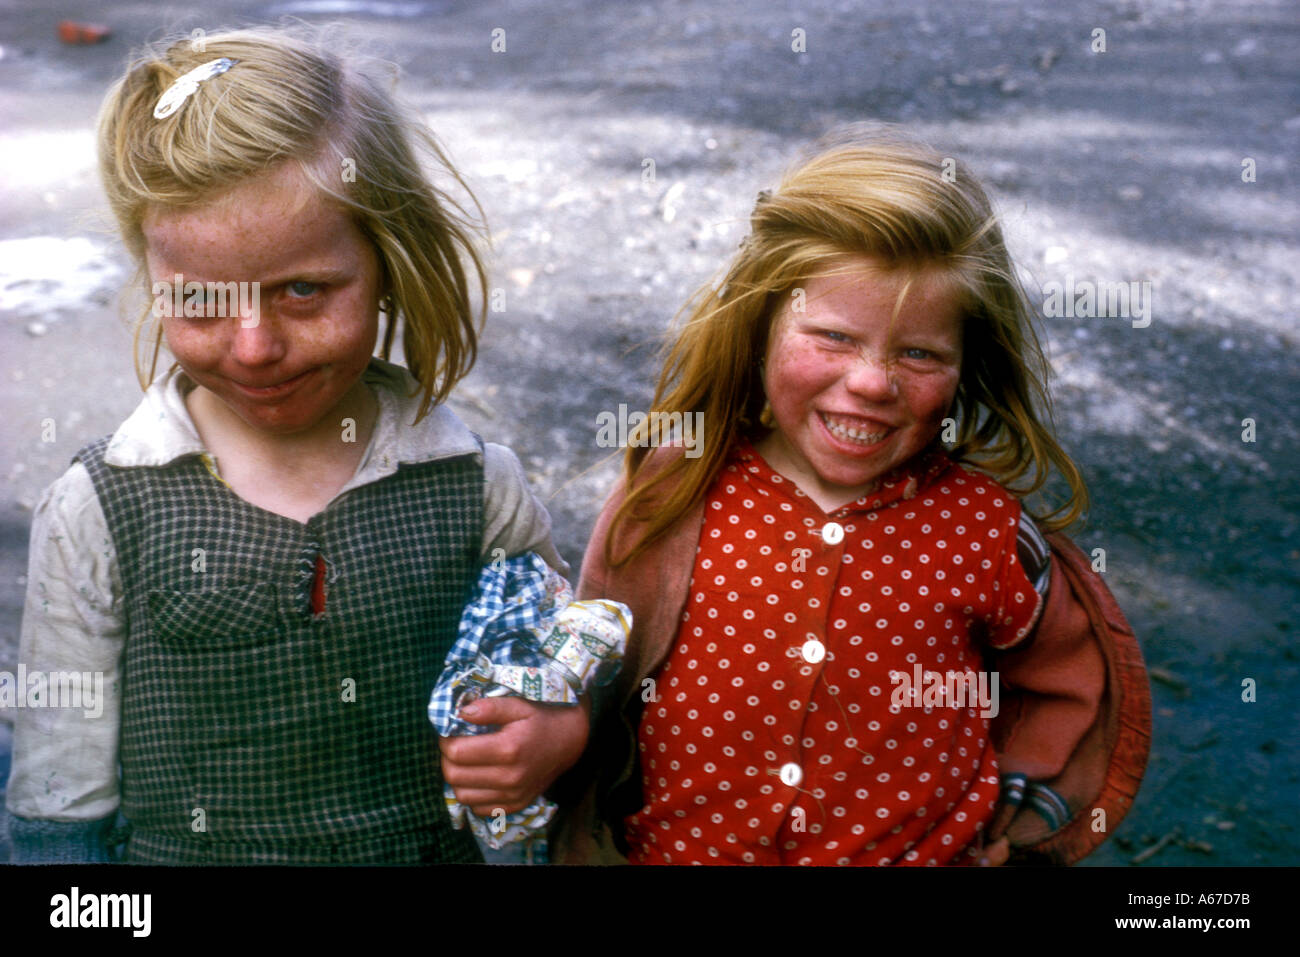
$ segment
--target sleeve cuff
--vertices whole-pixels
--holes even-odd
[[[1026,805],[1041,816],[1053,833],[1065,826],[1072,816],[1067,802],[1060,794],[1045,784],[1031,781],[1023,773],[1006,773],[1001,775],[1001,799],[1004,806],[1017,808]]]
[[[116,814],[91,822],[60,822],[45,820],[30,820],[5,812],[5,822],[10,836],[11,852],[11,863],[20,864],[50,863],[54,864],[105,863],[113,861],[108,852],[108,837],[116,822]]]

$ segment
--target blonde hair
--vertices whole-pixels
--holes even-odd
[[[809,158],[786,173],[776,191],[760,193],[751,217],[751,231],[719,284],[703,286],[682,310],[687,317],[668,344],[650,412],[702,412],[707,423],[697,458],[677,457],[641,483],[634,481],[650,449],[629,441],[625,462],[626,499],[616,513],[604,547],[607,561],[623,565],[662,535],[703,498],[738,437],[756,439],[766,431],[759,421],[765,399],[760,368],[779,306],[794,287],[839,266],[847,256],[869,256],[913,275],[938,273],[951,284],[963,305],[963,361],[952,415],[957,419],[957,440],[950,453],[1025,496],[1042,488],[1054,468],[1069,486],[1068,499],[1039,518],[1048,531],[1071,525],[1087,507],[1087,492],[1078,468],[1053,437],[1046,385],[1047,364],[1033,327],[1034,313],[1013,266],[984,188],[962,167],[955,178],[945,177],[945,156],[889,128],[855,126],[821,141]],[[625,553],[616,556],[613,542],[635,525]]]
[[[199,42],[186,38],[161,41],[137,54],[124,76],[110,89],[101,108],[98,131],[99,172],[125,244],[145,277],[144,217],[151,206],[194,207],[282,162],[297,163],[306,181],[344,208],[375,247],[389,304],[380,355],[388,359],[399,315],[404,320],[403,343],[407,365],[424,390],[416,421],[444,399],[475,362],[487,280],[472,237],[476,229],[464,208],[428,180],[413,145],[422,143],[479,210],[479,206],[425,125],[397,104],[375,71],[362,68],[360,56],[340,56],[326,49],[326,34],[315,30],[261,27],[211,34]],[[239,61],[225,73],[204,81],[176,112],[160,121],[152,114],[160,97],[179,76],[220,56]],[[135,327],[135,366],[143,389],[153,380],[162,335],[161,325],[153,335],[153,350],[146,375],[139,343],[148,314]],[[481,301],[477,311],[470,301],[475,278]]]

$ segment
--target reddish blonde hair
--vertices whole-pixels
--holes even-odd
[[[635,481],[649,449],[630,441],[625,457],[625,480],[630,492],[616,514],[604,550],[613,565],[624,565],[702,500],[738,436],[759,439],[765,431],[758,418],[766,399],[759,370],[779,304],[792,288],[834,269],[847,256],[868,256],[915,275],[937,271],[951,283],[964,304],[963,363],[953,411],[959,434],[950,455],[982,470],[1021,496],[1040,490],[1054,469],[1069,487],[1067,500],[1037,518],[1047,531],[1067,527],[1087,509],[1087,493],[1080,471],[1051,434],[1046,361],[1033,326],[1034,311],[1018,278],[985,190],[963,167],[953,180],[944,176],[945,156],[891,129],[854,127],[822,141],[812,156],[788,171],[775,191],[761,193],[751,217],[751,232],[727,269],[722,284],[703,286],[682,310],[685,317],[669,340],[650,412],[703,412],[706,425],[698,457],[678,457],[644,482]],[[615,535],[629,522],[638,526],[625,553],[613,554]]]

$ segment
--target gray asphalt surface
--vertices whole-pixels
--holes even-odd
[[[1131,619],[1154,673],[1154,751],[1135,810],[1089,864],[1122,864],[1176,831],[1143,865],[1299,864],[1296,708],[1300,530],[1297,314],[1297,7],[1291,2],[910,3],[619,3],[575,2],[206,3],[201,18],[184,5],[111,2],[78,5],[0,0],[0,592],[0,670],[15,668],[31,505],[86,440],[113,430],[139,400],[115,292],[128,274],[94,181],[92,125],[99,100],[133,45],[162,33],[333,11],[354,35],[402,67],[401,92],[425,112],[482,202],[494,240],[492,283],[505,292],[506,310],[491,314],[479,364],[452,402],[479,433],[515,449],[554,516],[558,546],[575,567],[618,462],[595,443],[597,413],[647,404],[660,334],[689,293],[722,266],[742,236],[750,205],[798,148],[838,122],[873,118],[906,123],[992,183],[1015,255],[1033,281],[1151,282],[1153,313],[1146,329],[1120,319],[1046,319],[1060,435],[1087,475],[1095,508],[1074,536],[1084,550],[1107,549],[1107,580]],[[61,46],[53,24],[69,14],[109,24],[115,35],[100,46]],[[505,29],[506,52],[491,52],[492,29]],[[1090,50],[1095,28],[1106,31],[1105,53]],[[806,32],[806,53],[790,49],[794,29]],[[656,182],[642,183],[643,160],[654,159]],[[1242,702],[1245,678],[1257,684],[1257,701]],[[1255,182],[1242,182],[1242,160],[1254,160]],[[42,442],[44,419],[56,422],[56,441]],[[1242,441],[1245,418],[1255,420],[1256,441]],[[0,775],[8,736],[0,712]],[[34,264],[59,264],[45,279]]]

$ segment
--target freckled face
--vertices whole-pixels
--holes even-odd
[[[226,316],[165,316],[162,321],[168,347],[197,386],[212,393],[249,426],[263,433],[285,435],[306,432],[326,418],[361,378],[377,339],[380,266],[376,251],[345,212],[325,200],[289,165],[281,165],[266,175],[245,183],[210,204],[183,210],[153,207],[143,221],[150,280],[172,284],[180,273],[185,282],[260,283],[257,311],[229,308]]]
[[[913,458],[935,438],[952,405],[959,384],[962,356],[961,312],[958,301],[940,278],[923,272],[914,279],[897,319],[890,320],[906,274],[885,271],[869,257],[854,257],[844,261],[853,271],[818,277],[805,284],[805,309],[798,313],[790,296],[775,319],[765,363],[764,383],[776,427],[757,447],[773,467],[793,480],[824,507],[833,508],[858,499],[881,476]]]

